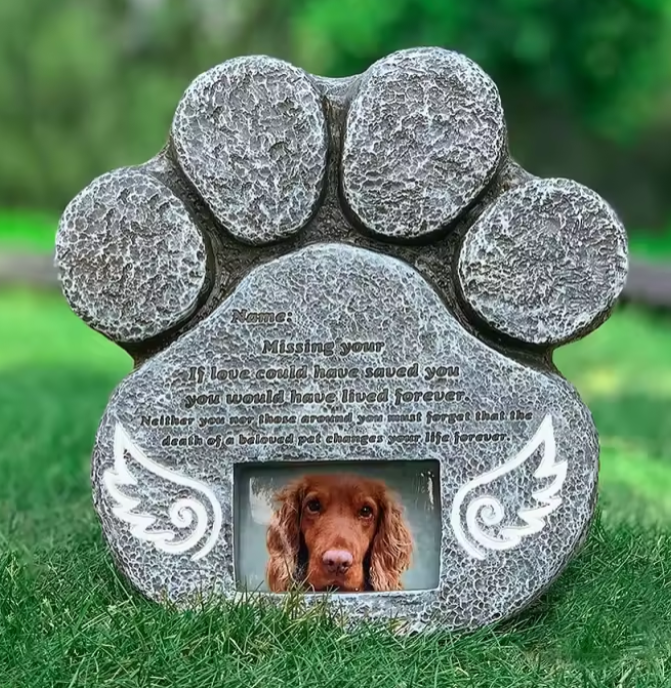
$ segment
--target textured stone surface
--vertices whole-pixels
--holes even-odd
[[[480,317],[499,331],[526,342],[537,344],[555,344],[571,340],[582,330],[599,322],[612,306],[624,287],[627,271],[627,248],[625,231],[612,209],[594,192],[570,180],[558,179],[538,179],[515,188],[501,196],[467,232],[459,259],[459,281],[464,298]]]
[[[402,594],[365,593],[340,598],[351,613],[385,617],[403,609],[414,627],[471,628],[510,614],[527,604],[559,573],[577,545],[590,521],[596,486],[598,446],[590,415],[568,383],[555,375],[530,370],[496,352],[463,331],[432,288],[410,267],[394,259],[340,244],[309,247],[254,270],[215,314],[123,381],[110,402],[98,433],[93,465],[95,502],[106,537],[127,577],[149,597],[183,602],[201,588],[235,596],[233,541],[233,469],[234,463],[284,461],[438,460],[441,468],[442,539],[441,570],[438,589]],[[452,521],[458,490],[495,467],[503,466],[522,450],[547,416],[551,416],[556,444],[556,464],[568,467],[559,495],[562,504],[547,518],[545,527],[508,551],[485,550],[485,559],[472,558],[456,538]],[[120,423],[134,444],[162,468],[207,486],[221,511],[221,530],[215,531],[216,510],[199,489],[189,490],[147,470],[127,452],[124,461],[139,483],[118,488],[138,500],[133,512],[157,518],[151,530],[172,531],[181,542],[197,528],[196,519],[182,530],[171,525],[168,514],[178,499],[194,499],[203,505],[203,533],[187,551],[176,554],[158,551],[152,543],[133,535],[128,523],[113,512],[121,503],[108,488],[110,478],[124,475],[114,464],[114,434]],[[499,537],[503,526],[522,526],[518,510],[540,506],[531,493],[552,484],[552,480],[534,478],[542,453],[497,480],[469,492],[458,517],[464,529],[468,507],[484,497],[500,503],[505,515],[500,525],[485,529],[493,537]],[[263,353],[267,342],[333,345],[333,355],[325,353]],[[365,368],[409,366],[418,363],[418,377],[365,379]],[[360,377],[324,380],[314,378],[315,365],[361,370]],[[291,403],[291,391],[337,393],[337,403]],[[235,313],[257,311],[261,305],[265,313],[290,314],[277,323],[239,322]],[[340,414],[353,411],[353,422],[300,423],[303,414]],[[387,395],[387,402],[342,402],[343,389]],[[240,444],[239,437],[284,437],[294,434],[291,444]],[[288,370],[307,366],[306,379],[269,379],[269,370]],[[382,442],[327,443],[334,432],[344,436],[381,436]],[[263,413],[298,416],[296,424],[259,424]],[[401,401],[403,393],[449,393],[440,400]],[[342,353],[353,342],[381,343],[376,352]],[[427,381],[427,367],[452,366],[454,375]],[[429,413],[470,414],[470,420],[425,421]],[[390,422],[389,414],[422,412],[423,422]],[[212,368],[232,376],[248,369],[248,379],[211,380]],[[383,421],[359,425],[356,417],[368,413],[382,414]],[[321,434],[323,442],[299,446],[298,436]],[[508,420],[476,420],[477,411],[503,415]],[[195,562],[190,557],[202,551],[214,532],[214,546]],[[426,431],[442,432],[448,441],[427,441]],[[391,442],[393,437],[419,435],[418,443]],[[346,300],[332,290],[332,284],[348,285]],[[189,395],[199,395],[206,403],[189,407]],[[263,395],[250,403],[234,403],[245,396]],[[252,419],[241,427],[230,419],[243,416]],[[455,441],[455,434],[489,437]],[[219,421],[202,428],[200,420],[214,417]],[[158,425],[166,419],[179,419],[180,425]],[[201,383],[192,371],[200,368],[205,372]],[[481,520],[488,516],[487,505],[478,510]],[[165,446],[183,440],[189,446]]]
[[[491,79],[472,61],[460,54],[436,48],[424,48],[399,52],[376,63],[365,74],[348,113],[343,151],[342,176],[344,198],[361,223],[370,230],[386,237],[401,238],[417,238],[443,228],[463,211],[485,187],[502,155],[505,138],[505,125],[498,91]]]
[[[125,342],[142,341],[164,332],[186,319],[195,309],[202,291],[206,286],[206,247],[200,231],[195,225],[185,207],[172,191],[150,175],[138,170],[122,169],[97,178],[69,204],[61,218],[57,238],[55,258],[64,294],[73,310],[89,325],[112,339]]]
[[[145,167],[108,174],[79,195],[65,213],[58,234],[57,264],[64,291],[75,312],[130,351],[138,367],[114,392],[97,434],[92,473],[95,505],[116,563],[140,591],[157,601],[166,597],[186,606],[202,591],[237,596],[236,539],[235,466],[294,465],[296,461],[385,466],[389,460],[439,463],[440,530],[438,588],[336,597],[353,619],[396,616],[410,628],[473,628],[516,613],[539,595],[560,573],[585,537],[594,507],[599,446],[588,410],[550,363],[553,346],[580,337],[602,322],[623,287],[627,264],[625,232],[606,202],[573,182],[535,179],[508,156],[497,88],[470,60],[440,49],[420,49],[393,54],[360,76],[343,79],[314,78],[276,59],[256,57],[231,60],[194,80],[178,107],[169,145]],[[344,372],[345,378],[314,376],[326,368]],[[328,416],[305,424],[302,415]],[[280,420],[261,422],[267,411]],[[436,580],[428,573],[408,580]],[[335,394],[318,400],[301,395]]]
[[[246,57],[232,60],[201,75],[190,85],[177,109],[172,128],[172,139],[180,165],[200,194],[226,229],[239,240],[255,244],[262,244],[289,237],[303,227],[314,212],[322,189],[326,163],[326,126],[319,95],[309,76],[295,67],[279,60],[265,57]]]

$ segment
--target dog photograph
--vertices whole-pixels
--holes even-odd
[[[437,579],[440,538],[437,468],[424,466],[433,462],[392,462],[370,466],[285,466],[266,470],[246,467],[239,476],[236,537],[238,555],[236,564],[238,583],[275,593],[284,593],[297,589],[312,593],[342,593],[383,592],[431,588]]]
[[[275,514],[267,532],[268,563],[266,569],[268,586],[272,592],[286,592],[290,585],[303,583],[314,592],[330,591],[352,592],[402,590],[401,576],[412,564],[413,538],[402,512],[402,506],[383,481],[347,474],[313,474],[302,477],[281,490],[277,497],[281,505]]]

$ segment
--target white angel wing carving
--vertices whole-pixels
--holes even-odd
[[[196,547],[209,532],[206,542],[190,557],[194,561],[204,558],[215,545],[222,527],[222,509],[214,493],[205,483],[178,474],[153,461],[135,444],[121,424],[116,423],[114,439],[114,466],[103,472],[103,483],[115,505],[112,510],[116,517],[130,525],[130,533],[138,539],[152,543],[155,548],[166,553],[179,554],[188,552]],[[176,530],[151,530],[158,517],[148,511],[150,505],[124,493],[122,487],[139,484],[132,470],[132,462],[136,462],[151,473],[169,482],[189,488],[200,497],[178,499],[171,505],[168,513],[171,523],[179,530],[190,529],[188,536],[178,541]],[[208,501],[213,515],[213,522],[210,529],[208,511],[202,498]],[[126,454],[132,460],[131,465],[126,461]]]
[[[545,527],[547,516],[558,508],[562,500],[559,494],[567,475],[567,462],[556,460],[556,445],[551,415],[547,415],[530,441],[513,457],[504,464],[473,479],[459,489],[454,500],[451,513],[451,525],[458,541],[468,554],[475,558],[485,559],[485,550],[508,550],[518,546],[524,538],[537,533]],[[517,525],[501,525],[506,517],[505,509],[499,498],[492,494],[481,494],[472,498],[466,507],[465,524],[462,516],[463,506],[470,493],[477,488],[490,484],[498,478],[511,473],[524,464],[541,446],[543,453],[541,461],[533,475],[535,480],[530,486],[530,506],[520,508],[517,512],[518,521]],[[483,528],[494,529],[498,526],[498,534],[494,536]]]

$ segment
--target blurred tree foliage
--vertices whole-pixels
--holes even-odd
[[[374,60],[385,55],[390,47],[410,45],[443,45],[461,51],[479,63],[505,91],[507,87],[518,93],[524,88],[544,98],[568,104],[598,130],[618,137],[636,134],[657,115],[661,94],[671,75],[671,3],[667,0],[390,0],[305,0],[301,12],[295,17],[294,28],[301,63],[310,69],[336,76],[362,71]]]
[[[253,0],[233,0],[224,3],[207,0],[0,0],[0,206],[62,209],[72,196],[93,178],[113,168],[142,162],[157,152],[164,143],[177,102],[189,82],[202,71],[254,45],[254,41],[265,36],[253,26],[260,16]],[[273,51],[271,37],[265,37],[265,44]]]
[[[174,108],[185,87],[198,73],[235,54],[264,53],[287,58],[315,73],[336,76],[363,71],[371,62],[396,49],[418,45],[439,45],[463,51],[482,65],[496,80],[505,96],[509,93],[523,102],[525,93],[572,109],[576,116],[596,131],[619,137],[637,135],[660,115],[671,66],[671,2],[663,0],[188,0],[0,0],[0,205],[60,209],[83,185],[108,169],[144,161],[163,145]]]

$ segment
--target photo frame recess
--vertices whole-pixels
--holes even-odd
[[[551,364],[554,348],[586,335],[606,320],[623,288],[627,270],[626,234],[613,209],[593,191],[567,179],[537,179],[514,162],[507,151],[505,122],[496,85],[466,56],[436,47],[392,53],[359,76],[323,80],[275,58],[257,56],[232,59],[195,78],[178,105],[167,147],[145,165],[117,170],[95,180],[68,205],[58,229],[56,259],[64,294],[79,317],[134,356],[136,367],[114,390],[99,426],[92,458],[93,501],[112,555],[124,575],[148,598],[190,608],[205,594],[237,599],[250,581],[259,588],[261,574],[251,566],[259,536],[244,528],[251,478],[304,483],[278,501],[300,511],[289,530],[267,535],[270,549],[308,549],[304,565],[291,568],[280,555],[269,564],[276,581],[256,593],[270,600],[284,600],[282,576],[336,593],[326,598],[351,620],[395,618],[405,630],[469,630],[519,613],[551,585],[585,541],[595,508],[599,447],[591,415],[572,385]],[[421,585],[408,586],[407,535],[429,566]],[[409,502],[405,486],[428,469],[437,477],[422,506]],[[395,484],[411,527],[387,516],[400,506],[383,498],[379,482]],[[305,605],[321,604],[323,593],[306,593]],[[307,467],[319,480],[305,483]]]
[[[240,464],[235,467],[234,526],[235,570],[238,590],[284,592],[300,587],[306,593],[334,591],[342,593],[433,589],[438,585],[441,532],[439,481],[439,465],[436,461],[416,462],[399,461],[338,463],[329,461],[311,464],[298,463]]]

